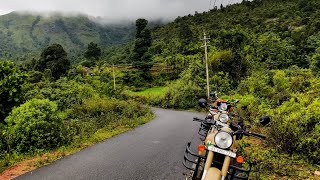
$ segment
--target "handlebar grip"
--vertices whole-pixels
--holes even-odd
[[[267,137],[265,135],[252,132],[249,132],[249,135],[252,136],[262,139],[266,139]]]
[[[194,117],[196,118],[193,118],[193,122],[194,121],[202,122],[205,121],[198,118]]]

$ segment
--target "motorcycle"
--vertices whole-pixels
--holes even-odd
[[[190,170],[190,174],[186,174],[186,179],[216,180],[233,179],[248,179],[251,169],[254,164],[253,162],[249,162],[249,167],[246,169],[241,167],[244,162],[244,158],[237,154],[237,146],[236,142],[246,136],[253,136],[262,139],[266,139],[265,135],[252,132],[246,127],[244,121],[240,120],[239,122],[233,121],[226,121],[224,117],[221,118],[222,114],[230,111],[232,106],[226,102],[223,102],[227,108],[223,107],[219,107],[219,102],[216,98],[216,102],[209,106],[215,110],[212,114],[211,111],[205,119],[194,118],[194,120],[202,123],[199,132],[204,131],[205,133],[200,135],[205,136],[203,141],[198,147],[198,153],[191,152],[191,142],[188,143],[186,149],[183,163],[186,168]],[[259,119],[260,123],[265,126],[270,122],[270,118],[268,116],[264,116]],[[208,103],[202,98],[198,103],[202,106],[208,106]]]

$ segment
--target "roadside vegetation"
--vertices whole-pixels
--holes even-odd
[[[1,97],[0,150],[0,170],[2,171],[11,166],[15,165],[21,161],[46,154],[50,161],[45,159],[42,165],[55,160],[65,154],[69,154],[100,141],[104,140],[117,134],[131,129],[147,122],[153,118],[153,114],[149,108],[131,100],[123,101],[117,95],[119,90],[113,90],[112,73],[110,69],[101,67],[95,67],[89,70],[80,65],[71,67],[68,61],[66,51],[59,45],[53,45],[44,50],[38,61],[33,61],[20,67],[9,61],[0,61],[1,83]],[[61,151],[60,155],[51,155]],[[37,163],[29,167],[31,170]],[[33,67],[30,72],[27,67]]]

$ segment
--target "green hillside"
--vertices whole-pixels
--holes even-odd
[[[203,38],[203,32],[206,32],[207,36],[211,37],[210,43],[209,54],[212,60],[223,54],[227,55],[230,54],[230,60],[236,58],[241,60],[252,68],[282,69],[294,65],[306,68],[311,64],[310,58],[320,46],[320,5],[319,1],[315,0],[306,1],[302,0],[260,0],[248,1],[244,0],[242,3],[228,6],[218,10],[214,9],[208,12],[176,18],[173,22],[159,28],[154,29],[153,34],[153,44],[151,51],[154,56],[154,60],[168,63],[176,68],[185,68],[187,64],[195,58],[203,58],[204,49],[200,48],[204,43],[199,39]]]
[[[101,46],[106,47],[111,45],[124,43],[133,38],[135,28],[134,25],[129,23],[121,25],[104,25],[91,21],[87,16],[80,16],[66,17],[59,15],[55,15],[48,17],[29,15],[14,12],[0,17],[0,58],[5,58],[17,61],[23,61],[33,57],[38,58],[41,51],[50,44],[57,43],[61,44],[67,51],[70,57],[74,59],[77,55],[82,54],[88,43],[93,42],[97,43]]]

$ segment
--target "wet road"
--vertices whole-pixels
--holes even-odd
[[[182,173],[187,172],[182,163],[186,142],[193,140],[198,139],[197,132],[200,123],[191,121],[193,117],[204,117],[204,115],[197,113],[168,110],[154,108],[156,118],[152,121],[131,131],[119,135],[74,154],[61,159],[52,164],[38,169],[15,178],[21,180],[70,180],[74,179],[79,180],[96,180],[100,179],[111,180],[153,180],[160,179],[181,180],[185,179]]]

